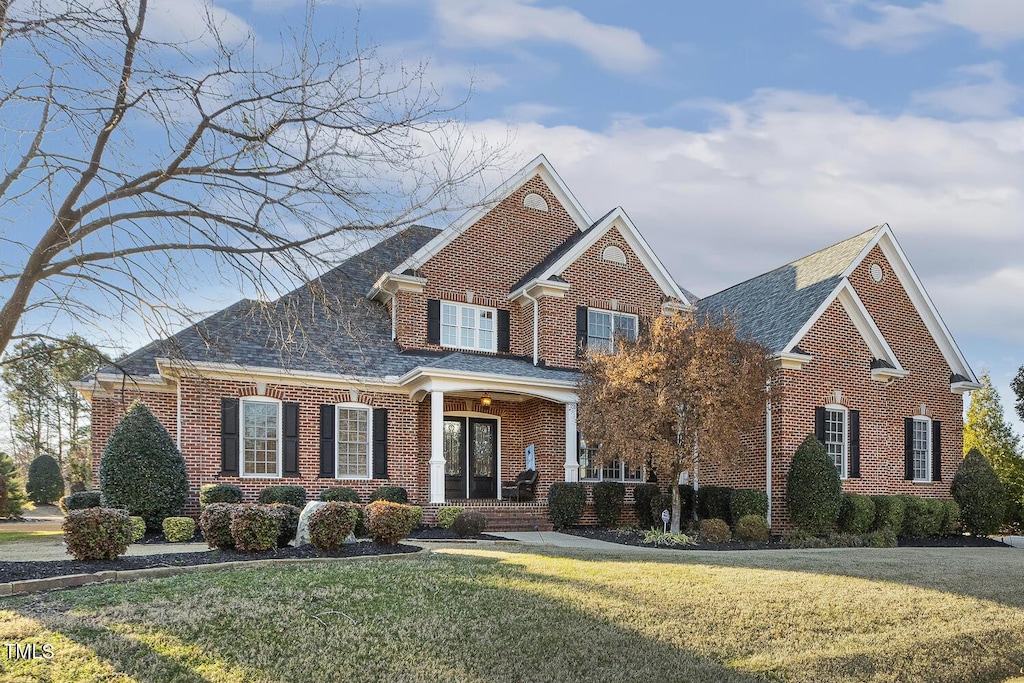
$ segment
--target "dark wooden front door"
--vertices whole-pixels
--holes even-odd
[[[498,429],[496,420],[481,418],[449,417],[444,420],[443,436],[444,442],[446,499],[479,498],[496,498],[498,481],[497,455]]]

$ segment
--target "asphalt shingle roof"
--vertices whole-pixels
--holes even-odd
[[[741,337],[758,341],[774,352],[781,352],[839,283],[844,272],[881,228],[879,226],[766,273],[699,300],[697,307],[698,314],[719,322],[727,315],[736,324]]]

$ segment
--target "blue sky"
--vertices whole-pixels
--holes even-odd
[[[990,370],[1011,416],[1009,381],[1024,361],[1024,59],[1024,0],[755,0],[723,2],[645,2],[510,0],[342,0],[319,3],[315,27],[319,35],[377,45],[383,57],[411,64],[426,61],[426,79],[454,104],[473,91],[462,112],[468,134],[498,143],[513,135],[507,166],[485,178],[480,194],[539,153],[545,153],[593,217],[621,204],[683,286],[703,296],[884,222],[889,223],[975,371]],[[283,25],[300,25],[307,5],[303,0],[214,0],[214,14],[225,33],[253,31],[264,44],[274,43]],[[190,30],[202,0],[152,0],[151,30],[169,36]]]

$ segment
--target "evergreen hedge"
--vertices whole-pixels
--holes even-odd
[[[842,494],[842,499],[838,522],[840,531],[845,533],[858,534],[865,534],[870,530],[875,520],[875,505],[871,498],[865,495],[851,494]]]
[[[871,496],[875,511],[874,521],[872,527],[872,531],[886,531],[894,535],[901,533],[905,514],[905,504],[902,497],[893,495]]]
[[[952,494],[959,506],[961,523],[966,531],[976,536],[992,534],[999,530],[1005,513],[1005,489],[991,465],[981,452],[972,448],[957,471],[952,484]]]
[[[403,504],[407,504],[409,499],[407,491],[404,487],[398,486],[382,486],[375,490],[370,497],[369,502],[374,502],[380,500]]]
[[[729,489],[729,516],[726,520],[735,525],[741,518],[752,515],[767,519],[768,507],[768,500],[766,492],[757,490],[745,489]]]
[[[611,482],[597,482],[593,486],[593,495],[595,511],[599,525],[606,528],[614,527],[620,518],[625,495],[625,484],[618,482]]]
[[[305,488],[299,485],[273,485],[266,487],[260,491],[258,499],[259,503],[265,505],[280,503],[291,505],[301,509],[304,507],[307,501],[307,493]]]
[[[810,434],[799,447],[795,453],[787,479],[786,501],[791,521],[798,529],[813,533],[822,533],[828,530],[835,522],[839,514],[841,499],[841,485],[835,465],[828,456],[824,445]]]
[[[654,515],[652,513],[652,502],[655,497],[661,494],[661,489],[657,484],[651,483],[643,483],[635,486],[633,490],[634,506],[637,516],[639,525],[641,529],[649,529],[655,525]]]
[[[586,486],[580,483],[570,482],[558,482],[551,485],[548,497],[548,510],[549,518],[556,529],[565,528],[577,524],[582,515],[586,502]]]
[[[243,493],[240,487],[230,484],[207,484],[200,487],[199,500],[201,507],[212,503],[241,503],[243,499]]]

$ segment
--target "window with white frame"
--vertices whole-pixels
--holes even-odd
[[[371,434],[372,427],[369,408],[361,405],[353,405],[341,404],[336,407],[337,430],[336,435],[336,478],[370,478]]]
[[[637,315],[594,309],[588,309],[587,342],[587,349],[601,353],[614,353],[616,339],[624,339],[630,341],[635,341],[637,336],[638,320]]]
[[[824,443],[827,453],[834,464],[841,478],[847,478],[847,409],[840,407],[826,407],[825,412],[825,439]]]
[[[281,435],[281,403],[273,400],[247,398],[240,401],[242,436],[241,442],[242,458],[242,476],[261,477],[280,477]]]
[[[441,344],[448,347],[472,350],[496,352],[496,309],[457,303],[441,302]]]
[[[926,417],[915,417],[913,421],[912,445],[913,465],[913,477],[915,481],[930,481],[931,439],[931,421]]]
[[[585,481],[606,481],[639,482],[643,480],[643,468],[631,469],[622,461],[615,459],[608,463],[601,465],[597,455],[599,448],[587,445],[582,439],[579,450],[580,480]]]

